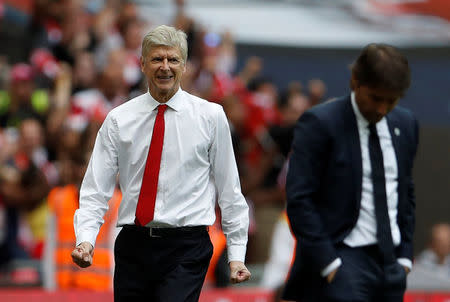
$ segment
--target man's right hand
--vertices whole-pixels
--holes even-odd
[[[339,269],[339,267],[337,268],[327,275],[327,282],[330,283],[332,282],[335,277],[336,274]]]
[[[83,268],[89,267],[92,263],[92,261],[94,250],[93,246],[88,242],[82,242],[73,250],[71,254],[73,262],[79,266]]]

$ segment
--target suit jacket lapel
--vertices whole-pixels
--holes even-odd
[[[360,140],[357,122],[356,117],[354,113],[352,108],[350,95],[345,102],[344,111],[344,115],[345,135],[347,139],[348,146],[350,147],[352,162],[352,168],[353,180],[356,196],[355,196],[358,206],[361,200],[362,178],[362,160]],[[359,212],[359,206],[358,209]]]
[[[398,209],[402,209],[402,201],[405,193],[403,189],[404,187],[404,165],[401,155],[402,155],[401,144],[401,138],[400,123],[396,116],[394,112],[392,112],[386,116],[388,127],[390,132],[391,138],[395,153],[397,162],[397,177],[398,183],[397,187],[398,197]]]
[[[400,136],[401,134],[398,120],[395,116],[394,114],[388,114],[386,117],[387,122],[391,137],[391,138],[395,153],[397,162],[398,175],[398,179],[400,179],[403,172],[403,166],[401,158],[398,156],[401,154],[400,149]]]

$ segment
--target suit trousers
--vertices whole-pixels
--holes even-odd
[[[149,228],[134,226],[124,226],[117,237],[114,249],[115,261],[114,284],[114,302],[137,301],[174,302],[183,301],[194,302],[198,301],[202,287],[212,254],[213,248],[206,227],[187,232],[181,231],[162,232],[156,236],[150,236]]]
[[[402,302],[406,286],[406,273],[403,267],[397,262],[387,265],[383,263],[382,257],[377,245],[352,248],[342,244],[337,247],[338,253],[342,261],[342,265],[338,270],[332,282],[328,283],[325,278],[322,281],[319,302],[336,302],[340,301],[344,302]]]

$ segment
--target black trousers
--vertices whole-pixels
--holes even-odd
[[[184,228],[166,231],[160,231],[151,237],[148,228],[135,226],[124,226],[117,237],[114,248],[115,260],[114,285],[114,302],[141,301],[173,302],[188,301],[198,301],[202,287],[212,254],[213,249],[206,227]]]
[[[337,249],[340,257],[343,263],[337,272],[333,281],[329,284],[324,278],[321,286],[319,302],[324,302],[387,302],[402,302],[406,286],[406,273],[403,267],[398,263],[386,265],[382,263],[382,257],[376,245],[366,247],[352,248],[341,244]]]

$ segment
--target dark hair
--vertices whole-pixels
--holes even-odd
[[[289,104],[289,101],[290,97],[294,94],[287,91],[283,91],[279,96],[277,101],[277,105],[278,109],[282,109],[287,108]]]
[[[250,80],[247,86],[248,90],[253,92],[256,91],[264,85],[267,84],[271,84],[274,82],[269,77],[263,76],[258,76]]]
[[[385,44],[379,44],[373,43],[366,46],[352,66],[352,75],[357,81],[359,85],[363,85],[375,88],[381,88],[404,93],[409,88],[411,80],[408,60],[395,47]]]

